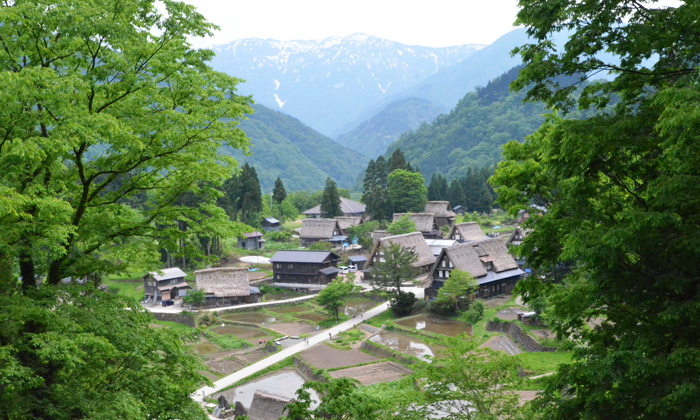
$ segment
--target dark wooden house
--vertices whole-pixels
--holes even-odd
[[[263,233],[262,233],[256,231],[252,233],[246,233],[241,237],[238,238],[238,247],[249,250],[260,250],[264,249],[265,239],[263,239]]]
[[[273,271],[273,283],[309,284],[324,285],[329,283],[337,276],[338,270],[337,268],[340,257],[334,253],[327,251],[323,251],[283,250],[276,253],[270,260]]]
[[[454,224],[456,215],[450,205],[449,201],[429,201],[426,203],[423,213],[430,213],[434,214],[435,219],[438,226],[439,227],[447,226],[452,227]]]
[[[469,273],[475,278],[479,286],[478,291],[474,294],[475,298],[486,298],[505,293],[510,293],[523,273],[517,263],[509,253],[504,243],[499,239],[489,239],[481,242],[471,242],[443,249],[432,268],[425,291],[425,299],[435,299],[438,291],[450,277],[452,271],[456,269]]]
[[[185,294],[185,290],[192,288],[185,282],[185,274],[180,268],[175,267],[162,269],[157,272],[151,272],[144,277],[144,291],[145,299],[150,302],[157,302],[167,300],[175,299]]]
[[[281,225],[280,221],[272,217],[266,217],[261,223],[261,228],[266,231],[277,231],[281,229]]]

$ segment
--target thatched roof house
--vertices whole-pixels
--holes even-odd
[[[482,241],[489,239],[483,232],[477,222],[468,222],[454,225],[447,237],[449,239],[454,239],[459,241],[463,243],[467,243],[471,242]]]
[[[295,401],[294,399],[260,391],[255,391],[251,405],[247,415],[250,420],[275,420],[288,415],[289,411],[286,407],[289,404]]]
[[[356,217],[360,217],[364,216],[367,207],[363,204],[340,196],[340,208],[342,213],[346,216]],[[320,218],[321,214],[320,205],[319,205],[301,213],[303,216],[310,218]]]
[[[338,222],[341,229],[341,230],[345,231],[347,228],[360,225],[362,222],[362,218],[360,217],[337,217]]]
[[[450,205],[449,201],[428,201],[424,208],[424,213],[430,213],[434,214],[437,223],[439,227],[446,226],[453,226],[455,220],[456,214],[452,209]]]
[[[302,246],[307,246],[319,241],[326,241],[338,244],[341,243],[347,239],[344,235],[337,219],[329,219],[319,218],[317,219],[303,219],[300,237]]]
[[[396,222],[401,217],[408,214],[410,219],[415,223],[417,231],[421,232],[425,238],[434,239],[442,238],[442,232],[439,228],[435,219],[435,215],[432,213],[393,213],[393,222]]]
[[[431,251],[425,239],[420,232],[413,232],[411,233],[385,237],[378,240],[369,256],[368,263],[371,266],[383,261],[381,248],[394,244],[399,244],[402,248],[410,250],[417,255],[417,259],[412,266],[420,268],[424,272],[429,271],[435,261],[435,257]]]
[[[477,297],[488,297],[496,294],[510,292],[519,278],[523,273],[503,242],[499,239],[488,239],[484,241],[467,243],[443,249],[430,273],[428,287],[426,291],[426,296],[435,298],[437,291],[450,276],[451,270],[458,269],[471,274],[477,281],[479,285],[479,290],[476,294]]]
[[[241,267],[222,267],[220,268],[212,268],[195,271],[196,286],[198,290],[203,290],[206,295],[206,304],[220,306],[233,305],[241,303],[250,303],[257,302],[259,298],[259,294],[251,294],[251,288],[247,268]]]

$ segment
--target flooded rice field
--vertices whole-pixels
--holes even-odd
[[[352,316],[361,312],[366,312],[366,311],[379,305],[379,303],[370,300],[368,299],[356,298],[354,299],[350,299],[346,301],[344,306],[341,308],[341,312],[348,316]]]
[[[472,335],[472,328],[471,324],[463,322],[435,317],[425,314],[420,315],[395,321],[396,324],[407,327],[448,336],[455,336],[464,333]]]
[[[436,346],[429,345],[419,339],[405,335],[386,331],[383,331],[369,339],[371,341],[391,349],[407,355],[416,357],[425,361],[429,361],[431,357],[436,357],[440,349]]]
[[[210,343],[206,342],[204,343],[199,343],[192,346],[191,346],[196,354],[207,354],[217,352],[221,350],[215,346]]]
[[[258,324],[267,324],[275,322],[277,320],[272,316],[262,312],[246,312],[244,313],[238,313],[226,315],[221,318],[226,319],[224,320],[243,322]]]
[[[240,401],[246,409],[249,409],[255,392],[258,391],[274,394],[289,398],[296,398],[296,391],[302,387],[305,381],[303,377],[294,370],[283,370],[276,373],[252,382],[224,392],[230,404],[233,406],[235,401]],[[312,400],[319,401],[318,395],[312,390],[310,390]]]

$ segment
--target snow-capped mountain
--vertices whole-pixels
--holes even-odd
[[[315,129],[328,135],[355,118],[368,106],[383,97],[395,94],[418,84],[438,71],[458,64],[483,46],[474,44],[440,48],[410,46],[363,34],[354,34],[344,37],[332,37],[317,41],[282,41],[254,38],[244,39],[211,48],[217,53],[211,64],[217,70],[245,80],[240,86],[240,93],[248,95],[252,94],[255,101],[295,117]]]

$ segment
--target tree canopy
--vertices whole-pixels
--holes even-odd
[[[416,261],[418,256],[407,249],[398,244],[391,244],[380,248],[377,252],[381,254],[381,261],[375,264],[372,271],[372,275],[371,284],[386,289],[393,288],[397,294],[400,293],[401,285],[404,281],[409,281],[414,279],[417,274],[417,270],[413,265]]]
[[[338,319],[339,319],[339,309],[343,306],[344,302],[353,290],[355,286],[350,282],[346,281],[342,278],[336,278],[323,289],[319,293],[317,297],[318,303],[331,315]]]
[[[399,219],[393,222],[388,226],[386,230],[388,234],[395,235],[399,235],[413,232],[417,232],[415,223],[410,217],[410,212],[399,217]]]
[[[321,210],[321,216],[325,218],[332,218],[343,215],[340,205],[341,203],[336,183],[331,178],[327,178],[324,190],[321,199],[320,212]]]
[[[43,274],[49,284],[57,284],[63,277],[120,271],[127,256],[131,263],[157,261],[157,242],[186,235],[193,238],[198,232],[220,233],[232,227],[214,203],[218,194],[211,188],[230,176],[232,160],[216,154],[223,142],[237,148],[247,148],[247,140],[238,127],[238,119],[250,110],[250,99],[236,95],[237,79],[211,70],[207,63],[213,51],[192,49],[186,38],[209,35],[214,27],[185,3],[165,1],[162,15],[151,1],[138,0],[91,2],[69,0],[57,2],[5,1],[0,9],[0,37],[3,53],[0,58],[0,101],[3,105],[0,122],[0,219],[3,229],[0,246],[19,266],[23,282],[29,287]],[[187,191],[206,192],[192,208],[176,204],[177,199]],[[177,221],[187,221],[188,231],[181,231]]]
[[[387,192],[392,204],[393,211],[398,213],[415,212],[421,212],[424,208],[427,201],[427,190],[424,184],[423,176],[419,173],[414,173],[401,169],[397,169],[389,174]]]
[[[287,198],[287,194],[283,184],[282,180],[278,177],[274,185],[273,194],[272,192],[274,201],[278,204],[279,210],[279,217],[282,218],[283,214],[282,202]]]
[[[501,203],[513,213],[533,203],[546,207],[546,213],[532,217],[527,226],[534,229],[519,248],[531,266],[544,271],[566,262],[574,268],[561,284],[532,275],[517,286],[528,301],[548,296],[547,318],[560,336],[571,337],[579,342],[573,363],[562,367],[538,404],[547,418],[561,419],[646,418],[697,418],[700,411],[699,391],[700,353],[696,320],[700,318],[700,266],[691,262],[700,260],[700,145],[697,134],[700,125],[697,59],[700,46],[697,3],[680,1],[676,7],[661,6],[654,2],[600,1],[595,2],[523,0],[517,23],[527,26],[533,43],[518,49],[526,65],[512,87],[527,90],[527,99],[544,101],[558,111],[522,144],[511,142],[504,147],[504,158],[493,178]],[[611,71],[616,78],[588,85],[579,93],[576,84],[558,84],[553,78],[562,74],[581,80],[604,71]],[[566,30],[572,34],[564,48],[555,52],[550,41],[551,34]],[[595,111],[583,120],[567,120],[560,117],[575,107]],[[586,326],[591,317],[605,320],[593,330]]]

